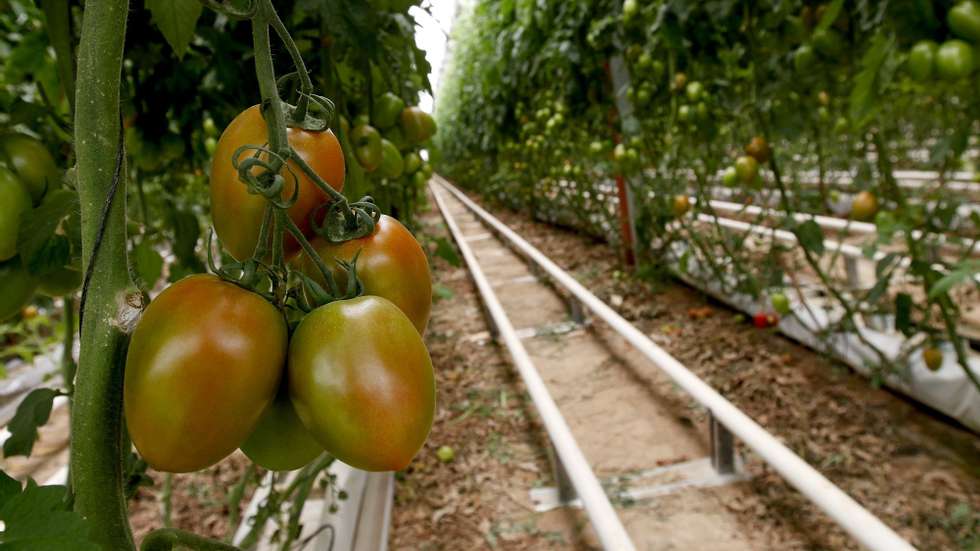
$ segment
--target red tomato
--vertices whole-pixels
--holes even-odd
[[[763,329],[775,326],[778,322],[778,317],[776,314],[763,312],[758,312],[753,317],[753,323],[756,328]]]
[[[232,164],[232,156],[239,147],[245,145],[267,146],[268,138],[267,126],[258,105],[244,111],[233,120],[221,135],[215,151],[210,181],[211,213],[217,235],[231,255],[240,261],[252,256],[258,240],[260,227],[268,201],[261,196],[250,194]],[[340,191],[344,184],[345,168],[343,153],[339,142],[331,131],[315,132],[290,127],[287,131],[289,144],[304,161],[325,181],[333,188]],[[287,198],[292,196],[296,180],[298,180],[299,190],[297,202],[289,209],[289,216],[308,237],[313,235],[309,218],[313,210],[329,200],[328,196],[292,162],[289,162],[296,179],[284,167],[281,173],[287,182],[282,197]],[[288,255],[299,249],[298,243],[288,235],[284,245]],[[248,158],[245,153],[240,159]]]
[[[280,311],[258,295],[211,275],[193,275],[174,283],[153,300],[144,312],[132,336],[125,367],[124,398],[125,418],[133,443],[150,466],[164,472],[187,472],[199,470],[216,463],[240,446],[252,431],[262,412],[275,396],[285,363],[287,346],[287,326]]]
[[[372,235],[338,244],[331,243],[319,237],[311,243],[326,265],[331,267],[339,285],[346,286],[346,274],[333,259],[350,261],[359,250],[357,273],[364,286],[364,294],[380,296],[391,301],[406,314],[421,334],[425,330],[431,309],[432,291],[431,275],[425,253],[413,236],[398,220],[383,214]],[[316,266],[305,254],[301,253],[295,261],[297,268],[324,286],[325,281]]]
[[[289,347],[288,372],[290,396],[300,418],[316,439],[331,454],[353,467],[370,471],[400,470],[405,468],[424,443],[431,428],[435,410],[435,383],[431,360],[422,339],[409,319],[391,301],[375,296],[362,296],[354,299],[334,302],[318,308],[306,316],[295,329]]]

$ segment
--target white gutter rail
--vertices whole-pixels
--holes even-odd
[[[550,275],[552,279],[564,287],[595,314],[646,356],[649,360],[673,379],[675,383],[711,412],[714,418],[745,443],[813,503],[819,507],[858,542],[869,549],[876,551],[900,551],[914,549],[910,544],[789,449],[725,398],[695,375],[631,324],[522,238],[440,177],[436,176],[441,186],[451,192],[486,223]]]
[[[635,551],[635,547],[608,499],[600,483],[574,439],[572,433],[510,322],[471,250],[445,204],[438,188],[433,186],[432,190],[438,206],[468,266],[498,333],[511,355],[514,364],[521,376],[557,453],[604,549],[619,551]]]

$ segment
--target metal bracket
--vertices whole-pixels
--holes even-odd
[[[735,456],[734,437],[730,431],[716,419],[713,413],[709,412],[709,420],[711,451],[711,463],[715,470],[720,474],[731,474],[735,472]]]
[[[851,256],[844,256],[844,262],[846,273],[847,283],[850,288],[855,289],[860,287],[861,280],[858,265],[858,259]]]
[[[549,461],[551,464],[556,483],[558,496],[558,501],[563,504],[569,504],[577,499],[577,494],[569,476],[556,451],[553,444],[549,444],[548,451]]]

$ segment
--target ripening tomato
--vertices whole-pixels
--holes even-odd
[[[691,207],[689,197],[685,194],[679,194],[674,197],[672,205],[672,211],[675,217],[680,217],[687,213]]]
[[[735,167],[737,178],[744,184],[748,184],[754,182],[758,174],[759,167],[758,162],[754,157],[748,156],[741,156],[736,160]]]
[[[16,315],[33,297],[36,285],[36,279],[31,276],[23,266],[19,258],[14,258],[0,263],[0,305],[0,321],[4,321]]]
[[[933,346],[923,349],[922,356],[923,360],[928,369],[932,371],[938,371],[942,366],[944,358],[941,350]]]
[[[290,395],[299,417],[321,445],[340,460],[356,468],[371,471],[401,470],[405,468],[424,443],[431,428],[435,409],[435,383],[431,360],[420,335],[406,315],[387,299],[374,296],[362,296],[357,298],[329,303],[306,315],[296,328],[289,343],[288,376]]]
[[[418,144],[427,140],[435,134],[435,123],[433,117],[416,106],[414,106],[404,108],[400,116],[400,126],[405,138],[412,144]]]
[[[164,472],[189,472],[207,467],[219,461],[241,445],[253,430],[262,412],[275,396],[285,364],[287,347],[287,328],[282,312],[258,295],[211,275],[192,275],[172,284],[153,300],[143,313],[132,336],[126,362],[124,384],[124,408],[126,421],[133,443],[150,466]]]
[[[432,288],[431,277],[427,259],[423,249],[408,229],[396,219],[383,214],[371,235],[337,244],[318,237],[311,244],[327,265],[333,267],[333,275],[342,287],[346,286],[346,274],[333,259],[349,261],[359,252],[357,264],[357,273],[364,286],[364,294],[380,296],[391,301],[406,314],[421,334],[425,331],[431,308]],[[303,252],[294,262],[298,269],[324,286],[325,281],[316,266]]]
[[[29,136],[17,133],[0,136],[0,161],[16,174],[25,188],[29,193],[34,204],[38,204],[48,189],[55,188],[60,180],[59,171],[52,156],[46,147],[39,141]]]
[[[878,202],[876,196],[872,193],[868,191],[862,191],[854,197],[851,208],[851,217],[856,220],[864,221],[868,221],[873,219],[878,209]]]
[[[14,173],[0,165],[0,261],[8,260],[17,254],[17,240],[21,221],[31,210],[31,196]]]
[[[261,224],[268,201],[259,195],[250,194],[232,164],[233,153],[243,145],[267,146],[268,138],[267,126],[258,105],[244,111],[233,120],[221,135],[214,156],[210,181],[211,213],[217,235],[230,254],[238,260],[244,260],[252,255],[257,244]],[[345,164],[340,143],[331,131],[313,132],[298,128],[287,128],[288,143],[304,161],[326,182],[334,189],[341,191],[344,182]],[[312,227],[309,219],[314,209],[330,200],[328,196],[293,163],[289,162],[295,177],[284,167],[281,173],[286,182],[282,197],[291,198],[298,180],[299,189],[297,201],[289,210],[290,219],[308,236],[312,235]],[[284,244],[287,254],[291,254],[299,249],[299,244],[288,235]],[[251,152],[245,152],[239,160],[244,160]]]
[[[969,44],[961,40],[952,39],[945,42],[938,49],[936,55],[936,71],[939,77],[946,80],[956,80],[966,77],[973,71],[974,67],[973,51]]]
[[[745,150],[747,154],[755,159],[760,163],[766,163],[769,159],[771,151],[765,138],[761,136],[756,136],[751,139],[750,143],[746,145]]]
[[[303,425],[296,413],[288,394],[288,385],[283,381],[275,398],[264,410],[253,430],[240,449],[255,463],[264,468],[276,471],[285,471],[298,469],[306,465],[324,452],[323,448]]]
[[[916,80],[922,82],[927,81],[932,78],[934,72],[935,60],[938,48],[938,44],[930,40],[921,40],[914,45],[910,51],[907,62],[910,75]]]

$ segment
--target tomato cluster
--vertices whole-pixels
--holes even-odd
[[[431,301],[431,278],[424,250],[406,228],[393,217],[382,216],[370,235],[336,244],[316,235],[312,218],[329,199],[315,183],[301,176],[282,192],[284,197],[298,195],[288,212],[325,265],[338,267],[332,275],[343,289],[351,272],[340,267],[353,261],[364,292],[359,297],[330,301],[307,312],[287,300],[278,306],[257,292],[211,275],[192,275],[169,286],[147,306],[132,336],[125,369],[124,410],[132,441],[149,465],[163,472],[190,472],[210,466],[240,447],[256,464],[274,470],[297,469],[326,452],[355,467],[373,471],[404,469],[425,441],[434,418],[435,390],[433,367],[422,337],[428,320]],[[267,143],[267,127],[258,107],[240,113],[217,142],[211,177],[212,216],[219,237],[237,259],[251,257],[258,241],[266,200],[248,193],[231,164],[232,154],[241,146]],[[289,145],[324,180],[339,191],[344,182],[344,154],[332,131],[288,130]],[[302,252],[291,261],[292,281],[306,277],[326,285],[317,263]],[[283,245],[289,252],[298,249],[296,242]]]
[[[388,181],[396,181],[403,177],[418,188],[424,185],[432,173],[432,168],[419,157],[417,149],[436,133],[435,120],[417,106],[407,106],[399,96],[389,91],[375,98],[370,114],[364,113],[354,118],[354,126],[350,133],[350,139],[358,164],[366,171]],[[345,118],[341,122],[343,129],[350,125]]]
[[[69,294],[78,288],[81,282],[81,274],[77,265],[73,265],[66,251],[71,248],[62,221],[56,220],[52,250],[43,255],[45,262],[30,266],[21,254],[18,243],[23,237],[25,223],[41,215],[33,211],[44,209],[46,203],[54,200],[61,185],[62,177],[51,154],[41,142],[25,134],[12,133],[0,136],[0,290],[0,322],[15,315],[30,302],[36,291],[53,297]]]
[[[965,0],[954,6],[947,14],[947,23],[954,36],[948,38],[941,44],[929,39],[919,41],[908,52],[907,67],[909,73],[916,81],[927,82],[937,78],[948,81],[954,81],[967,77],[980,67],[980,3],[975,0]]]

